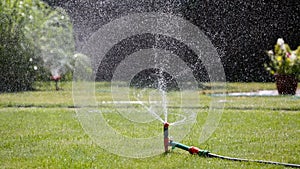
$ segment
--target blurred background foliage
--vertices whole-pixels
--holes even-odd
[[[73,55],[74,48],[72,42],[72,25],[69,21],[67,16],[62,9],[55,9],[40,0],[1,0],[0,4],[0,70],[1,74],[0,79],[0,92],[11,92],[33,90],[35,81],[49,81],[50,70],[45,63],[45,57],[41,57],[50,53],[63,54],[62,57]],[[59,31],[63,25],[58,22],[64,22],[63,26],[67,27],[67,31],[69,32],[68,37],[63,36],[64,38],[68,38],[70,42],[68,53],[66,54],[61,49],[57,48],[49,43],[51,45],[47,45],[48,42],[55,41],[55,38],[60,37],[62,31]],[[72,80],[71,69],[65,72],[67,75],[63,80]],[[47,33],[46,30],[53,30],[52,33],[56,31],[55,36]],[[66,18],[62,21],[56,21],[58,17],[61,18]],[[47,23],[53,23],[55,20],[57,24],[44,24]]]

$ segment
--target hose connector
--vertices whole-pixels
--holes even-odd
[[[186,145],[179,143],[175,142],[171,140],[170,143],[170,144],[172,147],[173,150],[176,147],[184,150],[189,152],[191,154],[198,154],[196,155],[207,157],[209,153],[209,151],[200,149],[196,147],[192,146],[190,147]]]

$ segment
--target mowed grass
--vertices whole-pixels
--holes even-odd
[[[72,101],[71,83],[65,83],[62,91],[55,91],[49,86],[33,92],[7,93],[0,94],[0,168],[142,168],[250,168],[283,168],[285,167],[249,162],[239,162],[193,156],[179,149],[175,149],[169,153],[141,159],[135,159],[117,156],[103,149],[86,134],[79,123]],[[200,144],[198,140],[201,133],[201,125],[205,119],[201,116],[197,117],[198,124],[194,125],[191,131],[183,140],[184,144],[196,146],[208,150],[213,153],[235,157],[283,162],[300,164],[300,98],[292,96],[279,96],[275,97],[227,97],[223,114],[218,127],[211,137],[205,142]],[[243,84],[229,83],[227,92],[250,91],[262,89],[274,89],[274,84],[270,83],[265,84],[255,83]],[[97,99],[111,101],[109,84],[98,83],[103,90],[96,94]],[[196,108],[201,112],[208,111],[211,97],[199,91],[201,106]],[[112,105],[99,108],[108,112],[114,109]],[[149,128],[154,134],[159,128]],[[110,148],[117,149],[117,145]]]

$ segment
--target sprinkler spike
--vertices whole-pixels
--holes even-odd
[[[163,130],[164,132],[164,144],[165,152],[168,152],[169,141],[168,130],[169,124],[170,123],[166,122],[165,121]]]

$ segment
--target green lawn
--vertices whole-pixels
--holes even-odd
[[[179,149],[174,149],[171,153],[158,155],[153,157],[138,159],[125,158],[110,153],[98,146],[83,130],[77,118],[73,105],[71,83],[61,83],[63,91],[54,91],[54,87],[48,84],[36,91],[15,93],[0,93],[0,168],[142,168],[252,168],[285,168],[280,166],[243,162],[238,162],[193,156]],[[214,133],[206,142],[199,144],[198,140],[200,131],[196,124],[191,132],[182,142],[188,145],[192,145],[208,150],[213,153],[235,157],[283,162],[300,164],[300,98],[291,96],[277,96],[273,97],[227,97],[223,114],[218,127]],[[274,83],[228,83],[227,92],[248,91],[255,91],[261,89],[274,89]],[[201,113],[209,110],[210,96],[206,93],[213,93],[209,90],[199,91],[201,105],[198,109]],[[109,84],[100,83],[96,85],[103,90],[95,95],[100,100],[111,101]],[[203,123],[202,117],[197,116],[199,124]],[[110,110],[109,106],[104,109]]]

